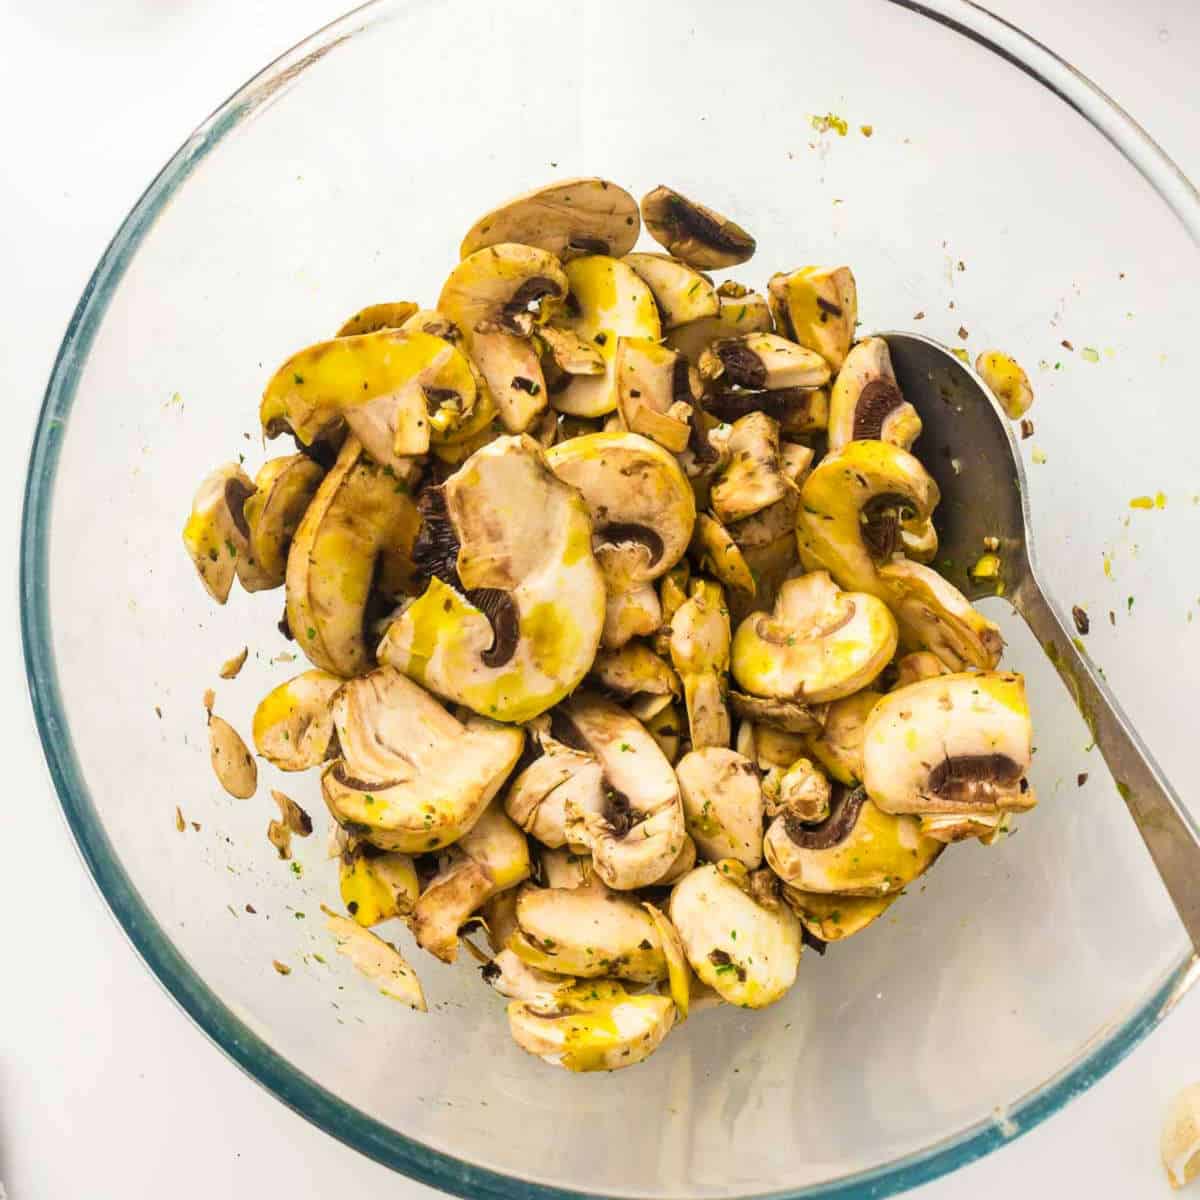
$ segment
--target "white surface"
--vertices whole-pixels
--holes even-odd
[[[416,1200],[437,1194],[380,1168],[312,1129],[243,1076],[194,1029],[135,958],[79,863],[48,781],[25,694],[17,629],[15,565],[10,568],[2,650],[7,680],[7,817],[0,845],[0,908],[6,915],[0,1013],[0,1177],[13,1200],[125,1197],[328,1197],[337,1189]],[[58,341],[97,257],[138,194],[192,126],[265,62],[341,10],[336,0],[110,0],[103,4],[0,0],[4,20],[0,78],[6,167],[0,174],[0,217],[5,275],[0,317],[8,342],[0,356],[0,390],[10,421],[0,481],[6,552],[15,557],[21,489],[31,428]],[[1150,1040],[1087,1095],[1031,1134],[965,1170],[909,1194],[919,1200],[1006,1198],[1015,1193],[1144,1198],[1171,1194],[1157,1162],[1158,1132],[1167,1101],[1177,1088],[1200,1077],[1200,999],[1194,993]],[[1089,16],[1038,0],[994,0],[993,7],[1069,57],[1140,119],[1192,177],[1200,176],[1200,126],[1195,109],[1195,63],[1200,60],[1200,7],[1191,0],[1094,0]],[[48,946],[46,929],[71,940]]]

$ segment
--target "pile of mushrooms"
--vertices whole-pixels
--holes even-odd
[[[902,394],[882,338],[856,340],[857,289],[849,267],[804,266],[771,276],[763,293],[709,273],[747,262],[756,240],[732,220],[663,186],[637,201],[618,185],[589,177],[538,188],[486,214],[471,228],[433,309],[409,302],[376,303],[282,364],[266,385],[259,414],[265,437],[291,436],[297,452],[267,461],[252,481],[235,463],[216,469],[199,488],[183,538],[207,591],[223,605],[236,578],[247,591],[285,588],[285,627],[312,666],[264,697],[252,721],[256,752],[282,771],[317,770],[336,833],[343,907],[362,930],[398,917],[422,950],[451,963],[464,945],[502,996],[515,1042],[550,1063],[575,1071],[623,1068],[647,1057],[693,1010],[722,1004],[761,1009],[794,986],[803,952],[859,933],[896,903],[951,842],[996,842],[1013,816],[1032,807],[1030,719],[1021,676],[999,671],[999,630],[932,568],[938,487],[912,451],[922,421]],[[396,995],[420,990],[403,959],[367,948],[359,958],[386,960]],[[634,251],[643,227],[662,250]]]

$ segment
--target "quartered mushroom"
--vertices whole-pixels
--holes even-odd
[[[344,682],[341,676],[313,668],[275,687],[257,706],[252,720],[252,735],[257,752],[283,771],[303,771],[319,765],[328,757],[333,746],[334,727],[331,704],[334,695]]]
[[[682,688],[678,677],[668,662],[643,642],[630,642],[618,650],[598,652],[591,669],[591,677],[599,686],[622,702],[636,718],[644,722],[670,706],[673,700],[682,698]]]
[[[788,273],[777,273],[768,281],[768,298],[777,331],[785,337],[820,354],[834,371],[840,371],[850,349],[857,323],[857,291],[853,274],[847,266],[831,267],[807,266]]]
[[[413,554],[430,577],[427,589],[390,624],[378,650],[378,656],[441,696],[502,721],[526,721],[549,708],[578,684],[594,659],[604,621],[604,579],[591,551],[592,524],[582,497],[549,469],[544,452],[531,438],[501,437],[477,452],[439,488],[427,489],[421,500],[425,523]]]
[[[921,431],[922,423],[914,407],[904,399],[895,376],[887,342],[880,337],[868,337],[854,345],[847,355],[831,391],[828,425],[829,450],[834,453],[853,440],[881,440],[909,450]]]
[[[763,906],[751,894],[749,876],[741,862],[727,860],[698,867],[680,880],[672,889],[668,913],[681,938],[689,963],[701,982],[715,990],[726,1002],[749,1008],[763,1008],[781,998],[795,981],[802,950],[801,927],[795,915],[785,905]]]
[[[254,492],[254,486],[238,464],[230,463],[216,469],[203,480],[194,497],[191,511],[183,531],[183,542],[206,590],[220,604],[226,603],[235,577],[241,577],[244,586],[253,586],[259,582],[259,574],[251,560],[249,530],[244,511],[245,502]]]
[[[824,571],[815,571],[782,584],[773,614],[757,613],[743,620],[734,637],[731,660],[733,674],[742,690],[753,695],[799,699],[808,703],[819,703],[847,697],[870,683],[883,669],[897,650],[897,625],[886,605],[868,593],[841,591]]]
[[[420,519],[406,487],[391,473],[368,458],[357,438],[347,438],[332,469],[321,482],[298,527],[289,552],[286,576],[287,622],[301,649],[315,666],[346,677],[362,673],[372,665],[372,655],[364,633],[377,599],[382,599],[384,612],[411,585],[411,553]]]
[[[931,519],[918,519],[914,517],[902,517],[900,521],[899,538],[899,548],[906,557],[919,563],[930,563],[935,559],[938,551],[939,541],[935,525]]]
[[[605,651],[615,651],[626,646],[633,638],[652,635],[662,624],[661,608],[657,593],[651,583],[642,583],[622,591],[609,591],[607,595],[601,645]]]
[[[869,896],[888,895],[900,891],[932,865],[944,844],[923,835],[916,817],[891,815],[874,805],[862,786],[851,789],[839,784],[834,787],[828,816],[819,824],[805,824],[786,814],[774,818],[764,837],[764,849],[769,866],[782,881],[804,891]]]
[[[681,453],[688,447],[692,430],[692,417],[701,393],[699,377],[680,354],[651,339],[619,337],[614,364],[617,388],[617,410],[624,427],[630,431],[650,438],[672,453]]]
[[[735,859],[751,870],[761,865],[764,809],[762,786],[754,763],[737,752],[722,746],[711,746],[685,754],[676,767],[687,830],[702,855],[711,861]]]
[[[777,421],[782,433],[790,437],[806,436],[824,431],[827,427],[829,408],[829,394],[827,388],[780,388],[776,390],[730,389],[718,386],[709,388],[704,399],[704,407],[713,417],[725,422],[733,422],[751,413],[761,413]]]
[[[791,484],[782,474],[779,451],[779,426],[775,420],[763,413],[755,412],[734,421],[728,440],[729,461],[715,481],[711,490],[711,505],[716,515],[725,524],[741,521],[773,505],[784,498]]]
[[[901,519],[908,516],[918,521],[928,521],[940,497],[937,484],[913,454],[883,441],[854,441],[846,444],[839,453],[826,456],[811,472],[801,487],[801,503],[797,518],[797,540],[801,560],[808,571],[826,570],[843,589],[870,593],[886,601],[891,593],[879,578],[878,568],[890,561],[898,545]]]
[[[708,513],[701,513],[697,516],[689,552],[695,561],[697,569],[713,577],[730,589],[748,596],[755,594],[756,583],[741,549],[721,522]]]
[[[334,818],[384,849],[413,853],[430,851],[456,842],[476,823],[519,759],[525,738],[523,730],[470,716],[464,724],[412,681],[392,668],[383,667],[346,683],[333,700],[333,714],[341,755],[322,774],[322,793]]]
[[[412,856],[392,851],[384,851],[366,842],[347,845],[341,854],[339,865],[340,893],[347,910],[358,924],[368,927],[398,916],[408,917],[417,901],[420,888],[416,869]]]
[[[739,752],[754,760],[764,772],[776,767],[786,769],[806,753],[806,740],[804,736],[787,732],[767,724],[757,724],[744,720],[739,725],[736,742]]]
[[[808,892],[784,883],[781,890],[783,899],[797,916],[808,933],[823,942],[839,941],[860,932],[886,912],[900,896],[900,892],[884,896],[853,896]]]
[[[1005,413],[1012,420],[1019,420],[1032,405],[1034,394],[1026,372],[1012,357],[998,350],[984,351],[976,358],[975,369],[999,402]]]
[[[685,263],[668,255],[649,253],[631,253],[622,260],[637,273],[650,289],[658,306],[663,330],[668,331],[691,322],[718,316],[719,300],[713,283],[701,273]]]
[[[357,336],[385,329],[401,328],[420,309],[417,304],[406,301],[376,303],[362,308],[341,325],[335,336],[340,337]]]
[[[851,787],[861,783],[863,775],[863,741],[866,723],[870,713],[882,697],[882,692],[866,689],[834,702],[827,707],[822,728],[806,736],[807,751],[834,780]]]
[[[864,783],[873,801],[887,813],[919,815],[929,834],[947,841],[994,833],[1005,813],[1025,811],[1036,805],[1036,796],[1027,776],[1032,757],[1032,731],[1022,675],[995,672],[956,673],[929,678],[891,692],[874,707],[864,733]]]
[[[772,817],[787,816],[801,823],[814,824],[823,821],[829,816],[832,796],[830,781],[808,758],[797,758],[788,768],[771,768],[764,779],[762,787],[766,814]]]
[[[498,243],[516,243],[536,247],[562,258],[578,254],[623,256],[631,250],[641,230],[637,202],[626,190],[611,182],[595,177],[567,179],[533,189],[493,209],[476,221],[464,238],[459,251],[462,259]]]
[[[823,386],[830,379],[830,366],[820,354],[770,332],[756,332],[714,342],[700,357],[698,365],[702,378],[734,387],[771,390],[790,388],[811,389]]]
[[[724,284],[717,289],[718,307],[716,315],[691,321],[668,331],[665,340],[667,346],[683,355],[693,367],[698,365],[701,354],[716,341],[758,332],[769,332],[773,330],[773,322],[767,300],[759,294],[742,289],[740,296],[726,293],[728,285]]]
[[[740,226],[714,210],[687,198],[673,189],[661,185],[644,195],[641,201],[641,212],[648,233],[673,256],[696,268],[709,269],[733,266],[748,261],[756,249],[755,239]]]
[[[249,534],[249,551],[263,580],[268,580],[271,587],[281,586],[285,580],[288,551],[297,529],[325,473],[322,467],[306,455],[299,454],[268,460],[259,470],[254,481],[255,490],[245,501],[243,511]]]
[[[730,628],[727,610],[718,589],[703,589],[684,603],[672,617],[670,651],[673,664],[683,684],[692,749],[729,745],[731,728],[725,697],[730,660]]]

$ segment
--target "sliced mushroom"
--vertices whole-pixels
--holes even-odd
[[[857,323],[857,294],[854,276],[847,266],[833,268],[810,266],[792,272],[774,274],[768,282],[768,297],[777,330],[785,337],[820,354],[835,372],[840,371],[849,351]]]
[[[700,395],[699,377],[679,354],[651,339],[620,337],[613,369],[616,375],[618,413],[626,429],[650,438],[673,453],[684,452],[690,441],[692,414]]]
[[[634,253],[625,255],[622,261],[636,272],[651,290],[659,309],[663,330],[668,331],[691,322],[718,316],[719,301],[714,284],[699,272],[681,261],[666,255],[650,253]]]
[[[906,649],[931,651],[950,671],[962,671],[968,666],[991,671],[999,662],[1004,643],[998,626],[976,610],[956,588],[930,567],[898,558],[879,570],[878,578],[888,591],[888,601],[899,623],[901,643]]]
[[[249,550],[266,587],[280,587],[285,580],[288,551],[297,529],[325,473],[321,466],[304,454],[267,460],[256,475],[253,494],[246,498],[243,511],[249,531]]]
[[[590,854],[573,850],[564,846],[557,848],[542,848],[539,852],[539,880],[547,888],[571,889],[591,887],[596,879]]]
[[[800,823],[813,824],[823,821],[829,816],[832,794],[830,781],[808,758],[797,758],[788,768],[773,768],[764,780],[763,789],[766,813],[771,817],[788,816]]]
[[[773,322],[766,299],[758,293],[746,291],[742,295],[736,296],[722,293],[723,284],[718,290],[718,310],[716,315],[689,322],[669,331],[665,339],[666,345],[682,354],[692,366],[696,366],[702,353],[718,340],[732,338],[751,333],[773,331]]]
[[[792,734],[810,733],[820,731],[822,724],[819,709],[800,701],[775,697],[761,697],[730,690],[728,698],[731,709],[740,720],[753,722],[757,727],[768,728]]]
[[[635,637],[652,635],[661,625],[661,609],[657,594],[651,584],[645,583],[621,592],[609,592],[606,599],[605,615],[601,644],[605,651],[616,651],[627,645]]]
[[[712,516],[701,512],[697,517],[690,549],[698,569],[712,576],[731,589],[749,595],[754,594],[757,586],[743,553],[724,526]]]
[[[548,406],[549,394],[541,360],[532,340],[501,331],[476,332],[469,337],[469,356],[484,380],[504,428],[511,433],[520,433],[529,430]]]
[[[797,518],[797,538],[800,557],[807,570],[826,570],[843,589],[870,593],[886,601],[891,594],[878,576],[878,567],[890,561],[897,546],[901,518],[910,515],[920,522],[930,518],[939,498],[938,486],[918,460],[903,449],[881,441],[848,442],[839,453],[824,458],[802,484],[800,509]]]
[[[731,658],[734,677],[743,690],[755,695],[793,698],[815,704],[838,699],[862,689],[880,673],[896,652],[897,624],[885,604],[867,593],[842,592],[822,570],[783,583],[773,614],[755,613],[740,624],[734,638]]]
[[[406,301],[385,302],[367,306],[357,312],[343,323],[337,332],[336,337],[358,336],[386,329],[401,328],[419,309],[419,305]]]
[[[651,994],[630,995],[614,981],[604,980],[577,985],[555,995],[549,1003],[514,1001],[507,1007],[511,1033],[519,1046],[549,1063],[573,1071],[615,1070],[641,1062],[661,1044],[675,1020],[675,1005],[668,997]]]
[[[722,421],[732,422],[751,413],[763,413],[778,422],[782,433],[791,436],[804,436],[824,431],[828,422],[829,400],[828,390],[824,388],[782,388],[773,391],[740,389],[730,390],[717,387],[709,390],[703,400],[706,411]]]
[[[560,181],[528,191],[485,214],[469,229],[459,249],[462,259],[498,243],[517,243],[542,249],[561,258],[579,254],[610,254],[619,257],[633,248],[641,228],[635,199],[618,185],[594,176]]]
[[[457,841],[475,824],[518,760],[524,744],[524,731],[472,716],[462,723],[413,682],[388,666],[346,683],[333,700],[333,716],[342,754],[322,774],[322,793],[335,820],[353,827],[381,848],[411,853],[434,850]]]
[[[361,925],[369,927],[388,919],[411,914],[419,894],[419,883],[413,859],[409,855],[381,850],[364,841],[342,851],[339,867],[341,896],[349,914]]]
[[[214,772],[223,789],[231,796],[244,800],[254,795],[257,785],[257,767],[242,738],[230,724],[209,710],[208,719],[210,759]]]
[[[937,655],[927,651],[918,651],[906,654],[898,658],[895,663],[896,675],[892,690],[926,679],[951,673]]]
[[[670,188],[660,185],[645,195],[641,202],[641,212],[648,233],[672,255],[692,267],[707,269],[733,266],[748,261],[756,249],[755,239],[741,227],[716,211],[689,199]]]
[[[830,452],[836,452],[852,440],[882,440],[909,450],[921,431],[922,423],[914,407],[904,399],[894,374],[887,342],[881,337],[869,337],[857,343],[847,354],[831,392],[828,428]]]
[[[689,562],[685,557],[659,579],[659,590],[662,624],[655,636],[655,649],[663,658],[669,658],[670,648],[670,623],[676,611],[688,598],[688,588],[691,574]]]
[[[563,847],[567,842],[567,807],[569,800],[580,810],[599,809],[604,804],[603,770],[594,753],[565,744],[552,736],[550,718],[540,716],[531,725],[531,733],[543,753],[514,778],[505,798],[505,810],[519,826],[545,846],[553,848]]]
[[[769,332],[758,332],[718,341],[701,354],[698,366],[702,379],[719,380],[727,386],[771,390],[790,388],[812,389],[820,387],[828,382],[830,375],[829,365],[821,355]]]
[[[421,501],[425,523],[414,554],[431,577],[426,591],[391,623],[379,647],[379,658],[410,675],[435,693],[502,721],[526,721],[549,708],[580,682],[594,658],[604,621],[604,580],[591,551],[591,523],[583,498],[549,469],[543,450],[527,437],[501,437],[474,454],[441,488],[427,490]]]
[[[686,723],[686,718],[676,705],[672,704],[650,717],[644,719],[643,723],[662,751],[669,763],[675,764],[679,756],[680,746]]]
[[[426,1001],[418,977],[396,947],[355,922],[321,907],[326,916],[326,927],[334,935],[337,952],[348,958],[357,970],[367,978],[377,983],[382,994],[399,1001],[418,1011],[427,1011]]]
[[[712,746],[729,746],[731,727],[725,697],[730,660],[730,628],[727,610],[721,598],[701,593],[691,598],[678,609],[671,621],[671,658],[683,684],[692,748],[697,750]]]
[[[821,731],[806,736],[807,750],[834,780],[851,787],[861,784],[863,773],[863,740],[866,722],[872,710],[882,697],[882,693],[867,689],[829,704]]]
[[[716,516],[725,524],[741,521],[782,500],[790,486],[780,470],[778,422],[762,413],[752,413],[734,422],[728,441],[730,460],[713,485],[711,492],[711,503]]]
[[[422,332],[442,339],[459,348],[464,344],[464,334],[457,324],[442,313],[434,309],[418,309],[403,321],[400,327],[403,332]]]
[[[753,762],[735,751],[721,746],[712,746],[686,754],[676,768],[687,830],[702,855],[711,861],[734,858],[750,869],[760,866],[762,859],[763,794],[758,772]]]
[[[183,542],[206,590],[220,605],[226,602],[235,576],[242,575],[256,581],[257,573],[250,562],[249,529],[244,512],[245,501],[254,493],[254,485],[235,462],[216,469],[203,480],[194,497],[191,512],[183,530]]]
[[[552,1006],[560,995],[576,985],[574,977],[558,975],[542,971],[525,963],[510,950],[503,949],[480,971],[484,979],[500,995],[541,1008]]]
[[[786,814],[775,818],[764,837],[765,855],[772,870],[786,883],[806,891],[870,896],[887,895],[900,891],[930,866],[944,847],[942,843],[923,836],[916,818],[885,813],[871,802],[864,787],[850,789],[838,783],[834,788],[828,818],[816,825],[807,825]]]
[[[803,736],[783,731],[766,724],[752,724],[743,720],[739,733],[739,750],[756,761],[761,769],[768,772],[773,768],[787,769],[806,752],[806,742]],[[747,731],[747,736],[743,736],[743,730]]]
[[[786,906],[765,907],[750,896],[747,872],[740,862],[728,861],[697,867],[674,886],[667,911],[682,940],[689,963],[702,983],[714,989],[727,1002],[749,1008],[763,1008],[781,998],[795,980],[802,950],[800,923]]]
[[[613,889],[628,890],[653,884],[663,876],[679,854],[684,835],[684,822],[677,779],[658,745],[641,723],[615,704],[594,693],[579,691],[562,704],[554,715],[554,726],[565,741],[595,755],[604,773],[603,804],[598,807],[579,803],[573,798],[567,801],[568,841],[589,847],[597,876]]]
[[[319,765],[327,758],[333,743],[334,726],[331,705],[332,698],[344,681],[341,677],[322,670],[309,670],[275,687],[259,704],[255,711],[252,724],[252,735],[257,752],[283,771],[303,771]]]
[[[781,469],[786,478],[799,488],[812,469],[815,453],[812,447],[792,442],[782,442],[780,446],[780,457]]]
[[[976,358],[975,369],[999,402],[1005,413],[1012,420],[1019,420],[1032,405],[1034,394],[1026,372],[1012,357],[998,350],[984,351]]]
[[[376,595],[393,602],[410,582],[411,553],[420,519],[406,487],[387,470],[368,459],[357,439],[348,437],[335,464],[322,481],[297,530],[289,551],[286,580],[287,620],[300,648],[315,666],[345,676],[357,675],[371,666],[371,654],[363,634]]]
[[[900,897],[900,893],[881,896],[852,896],[809,892],[784,884],[782,890],[783,897],[809,934],[823,942],[839,941],[858,933],[880,917]]]
[[[669,664],[645,643],[630,642],[617,651],[600,651],[592,665],[591,675],[595,682],[626,705],[634,716],[644,722],[671,705],[672,700],[682,698],[682,688],[677,675]]]
[[[537,336],[544,344],[556,368],[563,374],[573,376],[591,376],[602,375],[606,370],[606,359],[598,347],[590,341],[586,341],[573,331],[548,325],[539,328]]]

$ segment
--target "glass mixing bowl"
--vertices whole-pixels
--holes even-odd
[[[811,262],[849,262],[858,276],[864,329],[913,327],[949,342],[1010,348],[1028,365],[1038,396],[1027,454],[1039,548],[1053,592],[1092,615],[1088,646],[1176,784],[1190,780],[1200,648],[1195,565],[1200,418],[1190,352],[1199,302],[1198,196],[1132,121],[1062,61],[1003,23],[960,0],[764,0],[754,5],[430,0],[376,4],[345,17],[279,60],[218,110],[166,165],[116,236],[81,300],[53,372],[30,464],[22,546],[22,613],[30,687],[51,772],[85,861],[138,952],[195,1021],[258,1081],[325,1131],[402,1172],[466,1196],[883,1196],[956,1167],[1038,1123],[1104,1073],[1154,1027],[1191,979],[1189,946],[1086,730],[1034,643],[996,601],[1015,665],[1030,677],[1041,805],[998,847],[958,846],[882,921],[821,959],[810,953],[788,998],[768,1011],[698,1014],[641,1067],[607,1076],[568,1076],[522,1053],[508,1037],[501,1004],[466,963],[451,969],[414,953],[432,1008],[421,1016],[383,998],[332,951],[318,907],[337,898],[316,783],[262,769],[257,798],[232,801],[217,788],[208,764],[202,692],[217,687],[216,710],[245,732],[258,697],[302,666],[275,627],[283,596],[234,593],[225,609],[208,602],[180,545],[180,528],[200,476],[240,451],[253,471],[262,458],[255,403],[272,368],[369,301],[434,298],[471,220],[503,198],[550,178],[601,173],[640,193],[663,181],[732,214],[759,237],[758,256],[735,276],[761,286],[771,271]],[[293,794],[319,823],[288,865],[266,842],[271,785]],[[252,656],[236,681],[217,681],[217,667],[245,643]],[[1166,508],[1130,509],[1130,498],[1162,490]],[[845,133],[811,117],[844,116]]]

